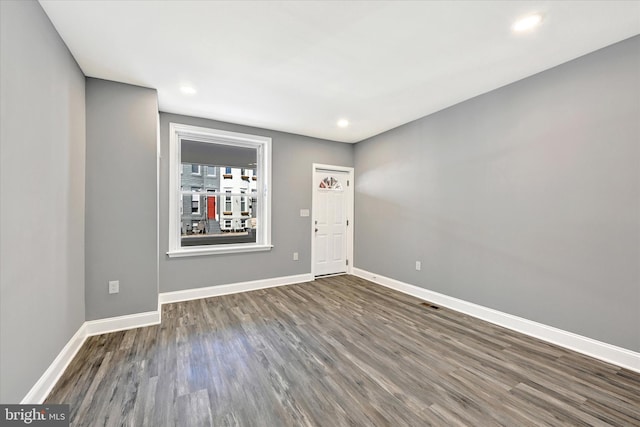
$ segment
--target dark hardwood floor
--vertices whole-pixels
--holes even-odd
[[[200,300],[163,305],[161,325],[90,337],[47,399],[48,403],[70,403],[72,425],[79,426],[423,426],[431,425],[506,426],[611,425],[640,427],[640,374],[616,367],[444,308],[436,309],[422,305],[420,300],[351,276],[338,276],[307,283]]]

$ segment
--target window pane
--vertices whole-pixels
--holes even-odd
[[[256,236],[257,222],[255,206],[257,206],[256,192],[257,180],[255,169],[245,168],[237,168],[233,166],[219,165],[215,166],[197,163],[182,163],[182,169],[191,172],[181,174],[182,207],[181,224],[181,247],[245,243],[256,243]],[[232,175],[231,179],[222,177],[215,173],[216,167]],[[253,162],[257,159],[257,151],[255,150]],[[224,188],[219,191],[221,181]]]
[[[319,183],[319,188],[323,189],[338,190],[342,190],[342,186],[338,179],[334,177],[326,177]]]

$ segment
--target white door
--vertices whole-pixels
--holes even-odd
[[[317,169],[314,172],[314,198],[313,213],[314,241],[314,276],[342,273],[347,272],[347,189],[349,172]]]

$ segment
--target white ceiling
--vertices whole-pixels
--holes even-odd
[[[361,140],[640,33],[640,1],[296,1],[89,1],[39,0],[86,76],[130,83],[158,89],[160,110],[347,142]],[[509,29],[515,19],[532,12],[543,12],[545,19],[536,31],[516,35]],[[198,91],[195,95],[183,95],[179,88],[188,83]],[[338,118],[347,118],[352,125],[345,129],[335,126]]]

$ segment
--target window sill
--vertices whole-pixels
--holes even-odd
[[[197,247],[186,249],[176,250],[167,252],[168,258],[173,258],[210,255],[252,252],[269,251],[273,248],[273,245],[242,245],[244,246],[210,247]]]

